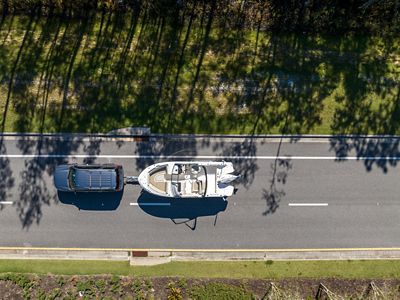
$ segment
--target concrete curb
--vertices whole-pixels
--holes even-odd
[[[206,252],[208,253],[200,252],[190,252],[192,253],[184,252],[172,252],[171,254],[173,258],[172,260],[178,261],[197,260],[206,260],[208,261],[217,260],[215,261],[224,260],[234,261],[239,260],[336,260],[359,259],[400,259],[400,251],[387,251],[371,250],[349,251],[293,251],[287,250],[289,251],[271,252],[268,251],[264,252],[240,252],[220,253]]]
[[[121,261],[129,261],[132,266],[162,264],[174,261],[256,261],[279,260],[343,260],[388,259],[400,259],[400,248],[392,248],[326,249],[280,249],[226,250],[220,249],[216,250],[210,249],[197,250],[161,249],[88,249],[46,248],[42,249],[38,248],[6,248],[0,249],[0,259],[42,259],[65,260],[98,260]]]
[[[128,261],[130,256],[130,251],[95,251],[87,251],[65,250],[32,250],[28,249],[26,250],[4,250],[0,251],[0,259],[35,259],[58,260],[97,260],[120,261]]]
[[[389,259],[400,259],[400,250],[367,250],[345,251],[289,251],[272,252],[270,251],[226,252],[203,252],[199,251],[195,252],[187,252],[181,251],[177,252],[171,251],[168,256],[165,252],[157,255],[153,252],[148,252],[148,257],[136,257],[131,254],[130,261],[130,265],[144,265],[149,264],[154,265],[174,261],[265,261],[272,260],[276,261],[297,260],[344,260]]]

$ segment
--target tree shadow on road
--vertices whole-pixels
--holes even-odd
[[[52,188],[49,188],[49,181],[51,185],[53,181],[52,177],[56,166],[62,163],[66,163],[66,158],[62,156],[77,152],[84,142],[81,137],[74,138],[72,137],[63,137],[55,138],[40,136],[34,139],[27,136],[22,136],[17,141],[17,146],[20,150],[22,154],[29,155],[45,155],[50,154],[49,157],[40,157],[26,158],[24,161],[24,167],[20,173],[21,181],[18,188],[20,194],[16,202],[17,211],[23,228],[27,229],[34,223],[39,224],[43,214],[42,209],[43,205],[49,206],[53,203],[57,203],[57,195]],[[51,156],[52,155],[62,155],[61,157]],[[100,147],[100,144],[95,144],[96,147]],[[99,153],[91,147],[92,151]]]
[[[347,157],[354,154],[358,159],[363,161],[365,167],[368,172],[372,171],[374,166],[378,169],[382,170],[383,174],[389,172],[389,167],[396,167],[400,156],[400,138],[396,137],[389,137],[375,138],[361,137],[357,138],[353,137],[343,137],[334,137],[330,139],[331,150],[335,152],[337,161],[346,161]]]
[[[287,178],[289,170],[293,167],[290,159],[275,159],[274,163],[271,164],[272,173],[272,177],[270,181],[269,189],[263,189],[263,198],[266,202],[266,209],[263,213],[264,216],[274,213],[279,207],[279,203],[280,203],[285,194],[283,187],[286,183]]]
[[[234,164],[235,172],[240,174],[241,176],[237,183],[242,185],[247,189],[249,189],[253,182],[258,168],[257,161],[255,157],[257,156],[257,149],[256,140],[252,137],[250,137],[240,142],[232,142],[226,143],[222,139],[214,145],[213,150],[215,151],[220,149],[221,153],[221,157],[230,157],[230,159]]]
[[[42,217],[42,205],[50,205],[51,200],[56,201],[55,195],[52,196],[43,177],[43,173],[47,167],[46,161],[42,159],[33,159],[24,161],[24,167],[20,174],[21,178],[21,182],[19,186],[19,190],[20,194],[18,199],[16,202],[17,211],[23,228],[29,228],[34,223],[39,224]]]
[[[186,156],[193,157],[197,155],[197,147],[196,149],[197,142],[195,138],[180,138],[176,139],[167,137],[160,137],[158,138],[154,138],[149,141],[142,141],[137,144],[136,154],[140,156],[136,159],[136,163],[137,171],[141,172],[146,167],[160,161],[160,156],[165,156],[164,160],[168,160],[168,157],[172,157],[169,160],[178,160],[173,157],[178,156]],[[186,160],[184,159],[177,159],[180,160]]]
[[[266,202],[266,209],[263,213],[264,216],[274,213],[278,208],[281,201],[285,194],[283,187],[286,183],[288,174],[290,169],[292,169],[292,164],[290,159],[285,159],[279,158],[283,138],[281,138],[278,148],[275,161],[271,165],[271,178],[270,182],[269,189],[263,189],[263,198]]]
[[[216,224],[218,213],[225,211],[228,202],[221,197],[209,198],[187,198],[183,199],[177,198],[163,197],[151,194],[147,192],[143,191],[137,201],[142,210],[146,212],[146,213],[155,217],[171,219],[176,224],[184,224],[192,230],[195,230],[197,225],[197,219],[200,217],[211,216],[215,216],[214,227]]]
[[[9,158],[3,156],[7,155],[7,152],[4,143],[3,138],[5,137],[1,136],[0,137],[0,153],[3,157],[0,157],[0,196],[1,201],[6,201],[10,191],[13,187],[15,183],[14,182],[13,173],[10,166],[10,162]],[[2,210],[4,206],[0,204],[0,210]]]

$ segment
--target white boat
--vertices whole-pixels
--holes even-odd
[[[171,162],[164,162],[153,164],[142,171],[138,177],[138,181],[142,188],[148,192],[153,194],[166,197],[183,198],[210,197],[228,197],[234,194],[234,187],[231,183],[240,176],[233,174],[234,170],[232,163],[223,161],[219,162],[189,161],[173,161]]]

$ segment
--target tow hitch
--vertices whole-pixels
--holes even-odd
[[[127,176],[123,179],[125,179],[125,184],[139,185],[139,183],[138,176]]]

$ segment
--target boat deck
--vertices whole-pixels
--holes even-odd
[[[149,179],[149,185],[154,189],[160,192],[160,193],[167,194],[167,182],[166,180],[167,170],[165,166],[164,168],[158,169],[151,173],[150,172]]]

